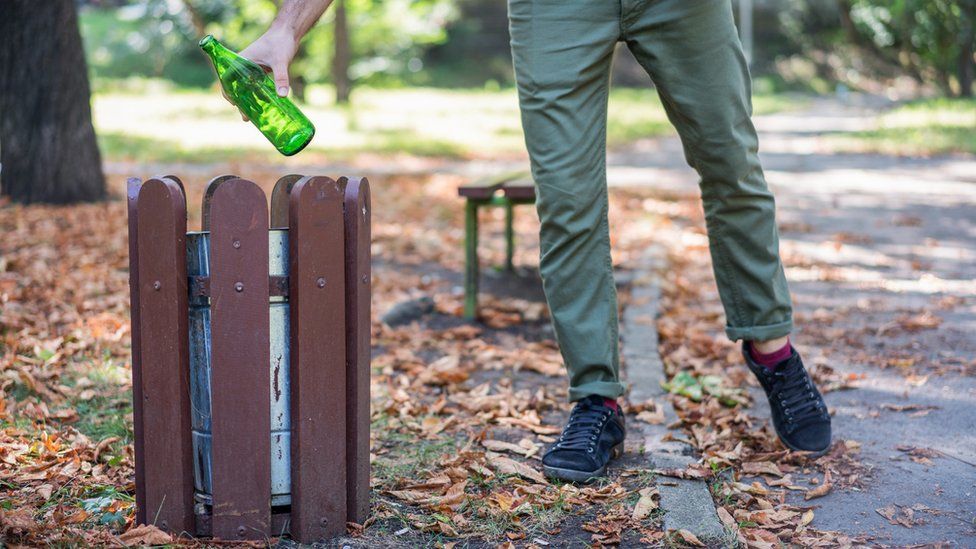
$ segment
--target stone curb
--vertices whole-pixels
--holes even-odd
[[[658,349],[659,340],[656,328],[661,289],[658,271],[666,262],[664,251],[659,248],[652,248],[640,265],[635,268],[632,282],[630,303],[624,311],[621,326],[622,354],[625,378],[630,387],[629,400],[636,404],[652,399],[664,408],[665,422],[659,425],[642,424],[629,426],[632,433],[636,431],[642,437],[649,467],[657,469],[682,468],[697,461],[690,446],[681,442],[661,440],[670,430],[665,426],[677,420],[677,416],[661,384],[667,379]],[[708,486],[705,481],[660,477],[657,483],[665,530],[687,530],[710,545],[726,538],[726,530],[718,518]]]

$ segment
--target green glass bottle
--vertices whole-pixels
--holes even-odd
[[[311,140],[315,131],[314,126],[288,97],[280,97],[276,92],[273,79],[257,64],[228,49],[211,35],[207,35],[200,42],[200,46],[210,57],[226,95],[283,155],[290,156],[300,152]]]

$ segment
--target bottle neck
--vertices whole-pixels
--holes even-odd
[[[202,49],[212,58],[225,57],[233,53],[211,35],[208,35],[202,39],[199,44]]]

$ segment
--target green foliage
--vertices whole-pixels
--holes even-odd
[[[850,16],[857,30],[869,38],[879,49],[899,51],[898,59],[905,69],[924,77],[930,74],[946,94],[953,92],[949,77],[958,66],[960,53],[968,40],[971,53],[974,37],[966,29],[971,27],[976,16],[976,0],[851,0]]]
[[[767,92],[800,91],[821,93],[832,90],[839,81],[858,89],[864,83],[887,81],[906,75],[921,83],[935,86],[946,95],[959,95],[966,80],[966,51],[976,40],[971,29],[976,19],[976,0],[781,0],[755,3],[753,73],[764,78]],[[345,0],[350,41],[349,76],[359,84],[390,87],[409,85],[458,87],[507,86],[513,82],[505,5],[497,0]],[[90,65],[98,88],[105,78],[151,77],[168,79],[180,86],[210,86],[214,81],[212,71],[195,45],[202,34],[211,33],[233,48],[241,50],[269,26],[276,12],[278,0],[114,0],[82,3],[81,21]],[[292,75],[310,83],[330,83],[334,46],[335,10],[333,6],[307,36],[292,66]]]
[[[876,128],[835,136],[830,140],[843,150],[917,156],[953,153],[976,154],[976,99],[947,99],[943,98],[910,102],[895,109],[880,117]]]
[[[723,405],[732,406],[746,402],[744,392],[740,389],[725,387],[722,383],[722,378],[714,375],[709,375],[697,377],[690,372],[684,370],[679,372],[668,382],[661,384],[664,389],[673,394],[684,396],[696,402],[701,401],[706,394],[710,395],[718,399]]]
[[[197,51],[195,35],[191,21],[179,2],[157,0],[132,2],[120,8],[97,8],[89,6],[80,12],[80,24],[89,66],[97,81],[104,78],[157,77],[165,78],[180,85],[201,86],[210,84],[213,80],[212,71],[205,62],[205,58]]]
[[[214,83],[212,71],[196,44],[203,34],[211,33],[236,51],[242,49],[268,28],[277,11],[274,0],[127,0],[122,7],[103,7],[89,6],[81,12],[82,30],[91,69],[97,78],[120,78],[136,76],[163,77],[183,86],[205,86]],[[425,49],[446,39],[445,27],[455,18],[454,2],[450,0],[346,0],[351,52],[350,76],[359,82],[397,84],[408,76],[423,69],[422,54]],[[330,9],[306,37],[292,68],[293,75],[301,75],[309,82],[329,82],[334,48],[333,37],[334,9]]]
[[[810,79],[838,80],[856,86],[861,79],[878,79],[887,80],[906,75],[922,84],[933,84],[946,95],[957,95],[964,92],[965,73],[973,70],[973,49],[976,45],[973,27],[976,22],[976,0],[785,0],[786,6],[779,12],[779,23],[783,31],[797,47],[797,52],[789,54],[816,68]],[[788,71],[779,66],[777,71],[789,78]]]

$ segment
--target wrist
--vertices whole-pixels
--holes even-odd
[[[281,45],[286,45],[290,48],[292,52],[297,51],[299,42],[302,38],[299,31],[293,25],[286,21],[280,20],[276,18],[265,33],[268,37],[273,38],[275,42]]]

